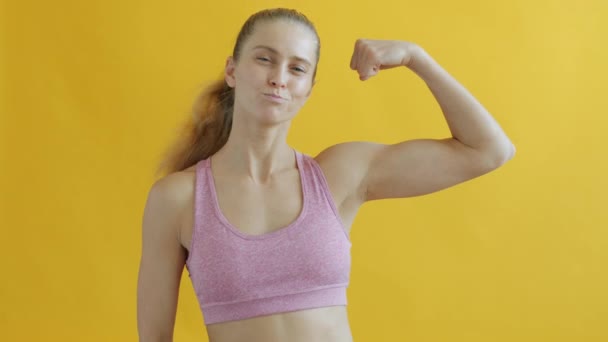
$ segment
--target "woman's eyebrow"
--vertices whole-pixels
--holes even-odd
[[[262,49],[267,50],[275,54],[280,55],[280,53],[275,49],[271,47],[263,45],[258,45],[253,48],[253,50],[260,49]],[[309,65],[310,66],[312,66],[312,63],[310,61],[303,57],[297,56],[292,56],[291,58],[295,59]]]

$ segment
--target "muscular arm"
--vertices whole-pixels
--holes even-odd
[[[139,338],[139,342],[151,342],[172,341],[180,281],[184,266],[186,253],[179,242],[179,236],[180,214],[183,207],[183,196],[172,183],[170,176],[160,180],[153,185],[149,192],[143,216],[142,229],[142,252],[138,276],[137,299],[137,319]]]
[[[441,108],[453,137],[442,139],[421,139],[406,141],[392,145],[368,145],[364,147],[369,157],[366,167],[367,171],[363,180],[367,200],[387,198],[417,196],[437,191],[482,175],[499,167],[512,158],[515,152],[515,147],[496,121],[477,99],[420,47],[412,45],[412,56],[407,66],[425,81]]]
[[[441,108],[452,135],[444,139],[424,139],[408,140],[389,145],[369,142],[349,142],[332,146],[321,153],[318,160],[333,160],[329,169],[337,169],[336,173],[347,175],[339,181],[351,190],[351,197],[360,203],[367,201],[388,198],[400,198],[423,195],[444,189],[482,175],[499,167],[512,158],[515,152],[514,146],[497,122],[473,95],[434,60],[428,53],[418,46],[408,42],[372,40],[357,40],[350,67],[358,71],[361,80],[365,80],[383,69],[406,66],[423,79],[434,96]]]

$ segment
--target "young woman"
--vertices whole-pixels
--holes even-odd
[[[293,10],[274,9],[259,12],[249,18],[239,33],[233,53],[227,60],[223,79],[200,98],[186,135],[170,150],[163,166],[169,172],[150,188],[143,217],[143,244],[138,283],[138,328],[141,341],[172,341],[180,279],[186,265],[201,307],[210,341],[217,342],[255,341],[275,342],[282,341],[352,341],[346,306],[346,293],[350,272],[350,227],[360,206],[366,201],[423,195],[458,184],[494,170],[513,157],[515,149],[510,140],[482,105],[419,46],[407,41],[357,40],[350,65],[364,81],[385,68],[407,67],[423,79],[440,105],[453,136],[442,140],[420,139],[390,145],[368,142],[346,142],[329,147],[313,158],[288,146],[286,139],[291,121],[310,96],[314,83],[320,48],[320,40],[312,23],[303,15]]]

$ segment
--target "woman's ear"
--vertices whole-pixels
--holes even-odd
[[[236,83],[235,76],[234,78],[235,65],[234,60],[232,56],[229,56],[226,61],[225,72],[225,80],[228,85],[232,88],[234,88]]]

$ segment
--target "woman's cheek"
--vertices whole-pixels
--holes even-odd
[[[302,81],[301,83],[300,81],[297,87],[297,93],[298,97],[300,97],[305,96],[308,90],[309,85],[307,81]]]

